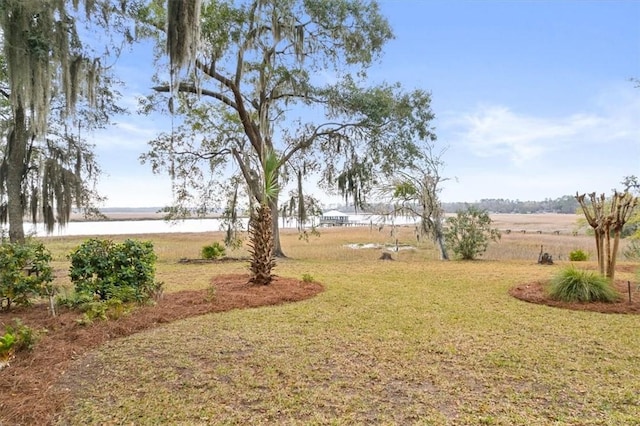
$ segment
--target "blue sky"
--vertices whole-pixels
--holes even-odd
[[[450,178],[443,186],[442,201],[472,201],[488,198],[539,200],[592,191],[609,193],[627,175],[640,175],[640,90],[628,79],[640,77],[640,1],[538,1],[380,0],[381,8],[393,27],[396,38],[387,45],[383,59],[368,73],[373,81],[401,82],[406,89],[424,88],[432,93],[438,147],[445,148],[443,175]],[[101,179],[99,190],[109,198],[104,207],[125,207],[163,206],[171,203],[170,181],[165,177],[152,174],[148,165],[141,165],[137,157],[146,150],[146,142],[167,126],[168,118],[132,116],[118,117],[116,125],[94,136],[98,159],[107,175]],[[126,83],[125,104],[135,111],[135,96],[150,93],[152,69],[150,54],[137,47],[117,64],[116,71]],[[337,201],[314,191],[327,202]]]

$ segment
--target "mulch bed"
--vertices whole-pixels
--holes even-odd
[[[18,318],[26,325],[35,330],[46,330],[32,351],[19,353],[9,366],[0,371],[0,425],[35,424],[42,425],[51,423],[55,415],[67,402],[69,395],[54,385],[74,360],[107,341],[126,336],[173,321],[209,313],[277,304],[302,300],[312,297],[324,290],[322,284],[278,277],[268,286],[258,286],[248,283],[249,276],[238,274],[214,277],[211,284],[215,290],[185,291],[167,294],[153,306],[143,306],[116,320],[96,321],[89,325],[80,325],[77,320],[83,316],[75,311],[63,310],[55,317],[50,316],[46,304],[0,312],[0,326],[13,323],[14,318]]]
[[[548,283],[538,282],[534,282],[517,286],[510,290],[509,294],[516,298],[527,302],[546,305],[565,309],[589,311],[604,313],[629,314],[640,314],[640,290],[636,284],[631,283],[631,293],[632,299],[629,303],[628,286],[627,281],[616,281],[614,285],[620,295],[620,299],[616,302],[612,303],[594,302],[589,303],[571,302],[563,302],[551,299],[546,290]]]

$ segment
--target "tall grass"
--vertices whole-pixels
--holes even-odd
[[[571,265],[557,274],[551,281],[550,294],[552,298],[567,302],[613,302],[617,300],[619,296],[607,278],[597,273],[590,271],[580,270]]]

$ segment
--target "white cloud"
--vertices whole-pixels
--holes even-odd
[[[522,114],[518,114],[503,106],[485,106],[463,116],[456,122],[458,129],[457,138],[477,156],[482,157],[492,157],[496,156],[507,157],[517,165],[523,164],[555,149],[559,143],[572,143],[603,125],[603,119],[597,116],[584,114],[578,114],[567,117],[552,119]]]
[[[481,106],[470,112],[459,114],[456,118],[444,119],[445,126],[453,135],[455,143],[471,152],[474,156],[484,158],[497,157],[510,160],[511,164],[518,167],[529,164],[531,160],[544,159],[547,154],[562,151],[577,151],[591,149],[595,146],[613,148],[613,144],[630,146],[637,145],[640,139],[640,125],[638,121],[640,114],[640,96],[636,93],[638,89],[628,89],[612,90],[598,97],[594,105],[586,106],[584,111],[561,117],[546,117],[529,113],[519,113],[506,106],[500,105],[487,105]]]
[[[141,152],[147,150],[147,143],[156,137],[161,132],[166,130],[167,118],[147,116],[133,116],[120,117],[113,125],[93,133],[91,140],[96,146],[99,153],[114,150],[119,151],[124,150]]]

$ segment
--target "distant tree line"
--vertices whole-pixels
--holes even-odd
[[[575,214],[579,206],[574,196],[570,195],[566,195],[555,199],[546,199],[542,201],[526,201],[503,199],[483,199],[479,201],[471,203],[458,202],[448,203],[442,203],[442,207],[446,213],[454,213],[466,209],[469,205],[481,210],[485,210],[491,213],[518,213],[522,214],[543,213],[552,213]]]

